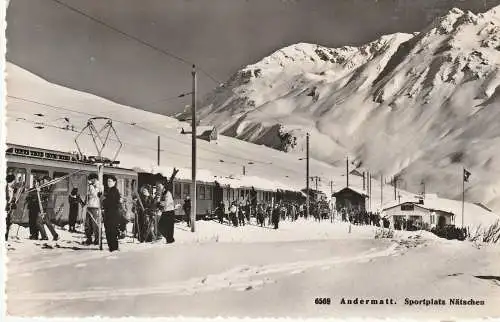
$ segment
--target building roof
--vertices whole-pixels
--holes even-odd
[[[348,173],[352,174],[350,175],[355,175],[361,177],[363,177],[364,176],[362,172],[361,173],[359,168],[356,169],[354,169]]]
[[[331,195],[336,197],[336,196],[345,191],[349,190],[353,192],[366,198],[369,196],[362,190],[351,186],[348,187],[345,187],[338,191],[332,194],[334,195]]]
[[[429,210],[440,211],[454,214],[460,218],[462,211],[462,201],[449,199],[440,198],[434,194],[425,194],[424,204],[419,204],[416,199],[413,200],[406,198],[400,202],[396,201],[392,201],[384,204],[382,211],[390,209],[405,203],[412,203],[419,207],[424,208]],[[464,225],[474,227],[483,226],[487,226],[494,223],[499,220],[499,216],[480,206],[469,202],[464,202]]]
[[[442,209],[432,208],[424,204],[421,204],[415,201],[407,201],[395,204],[394,204],[389,207],[385,207],[384,206],[383,211],[395,208],[400,206],[404,204],[412,204],[417,207],[431,211],[439,211],[448,213],[453,215],[454,214],[453,212]]]

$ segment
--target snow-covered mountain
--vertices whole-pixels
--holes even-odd
[[[305,147],[305,132],[311,132],[311,153],[316,158],[334,164],[342,164],[346,155],[351,155],[362,166],[387,177],[399,173],[403,185],[414,191],[421,190],[421,182],[425,181],[427,190],[447,197],[461,198],[463,166],[473,173],[466,185],[466,199],[500,210],[500,88],[500,5],[485,13],[476,15],[456,9],[437,19],[420,33],[386,35],[361,47],[345,47],[332,49],[312,44],[300,43],[279,50],[258,62],[239,71],[204,100],[200,114],[203,123],[216,125],[226,135],[286,151],[303,151]]]

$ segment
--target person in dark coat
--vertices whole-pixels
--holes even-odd
[[[216,209],[217,218],[218,218],[220,224],[223,224],[224,220],[225,210],[225,206],[223,201],[220,201],[218,207]]]
[[[135,227],[137,237],[140,242],[151,241],[154,234],[154,229],[153,220],[154,212],[153,205],[154,201],[152,197],[149,192],[149,188],[146,184],[145,186],[141,187],[140,194],[137,199],[135,209],[137,215]]]
[[[238,208],[238,222],[239,226],[244,226],[245,224],[245,223],[244,206],[240,205]]]
[[[76,188],[73,188],[69,196],[68,195],[69,209],[69,231],[72,232],[76,232],[76,228],[75,227],[79,211],[79,207],[80,205],[84,206],[85,204],[82,199],[78,193],[78,188],[74,187]]]
[[[103,201],[104,217],[104,222],[106,238],[109,250],[111,252],[119,250],[118,237],[118,227],[120,223],[120,215],[119,210],[121,197],[119,192],[116,186],[117,179],[113,176],[109,176],[107,182],[108,186],[108,190],[105,196]]]
[[[250,200],[247,200],[244,207],[245,215],[247,223],[250,224],[251,216],[251,205]]]
[[[281,207],[277,204],[275,204],[275,206],[272,212],[271,218],[272,220],[273,226],[274,224],[274,229],[278,229],[279,225],[280,217],[280,212]]]
[[[39,236],[39,232],[37,224],[37,218],[40,211],[40,209],[37,194],[35,190],[34,190],[30,192],[29,192],[26,198],[25,203],[28,209],[29,219],[29,227],[30,235],[29,239],[34,240],[38,240]]]
[[[257,219],[258,223],[262,228],[264,225],[265,218],[264,215],[265,209],[264,211],[264,206],[263,204],[259,204],[257,207]]]
[[[187,195],[184,201],[183,208],[185,215],[187,226],[190,227],[191,211],[191,202],[190,197],[191,196]]]

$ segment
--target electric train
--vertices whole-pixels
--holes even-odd
[[[52,186],[46,213],[56,225],[63,225],[68,222],[69,208],[68,196],[73,188],[77,188],[80,196],[84,199],[87,192],[87,178],[90,173],[96,173],[96,165],[92,163],[92,157],[85,157],[81,158],[75,154],[51,150],[11,144],[7,144],[6,156],[7,168],[7,174],[14,174],[16,178],[16,184],[20,191],[25,191],[34,187],[35,180],[44,178],[61,179]],[[248,198],[253,187],[231,187],[227,185],[219,185],[216,181],[212,182],[197,181],[197,218],[211,218],[219,202],[224,201],[226,214],[231,202]],[[121,194],[127,219],[132,222],[135,216],[132,210],[134,198],[137,194],[138,188],[147,183],[152,183],[153,174],[137,172],[131,169],[122,168],[116,164],[104,167],[104,184],[106,184],[106,177],[113,174],[117,179],[117,187]],[[299,192],[278,190],[266,190],[255,188],[258,203],[285,200],[303,199],[303,194]],[[182,204],[186,196],[190,194],[191,181],[183,179],[174,179],[173,188],[173,195],[175,204]],[[12,223],[23,224],[28,224],[28,211],[25,201],[27,193],[18,194],[17,208],[12,213]],[[184,215],[183,210],[180,206],[176,211],[176,216],[181,219]],[[83,208],[77,220],[81,222],[84,218]]]

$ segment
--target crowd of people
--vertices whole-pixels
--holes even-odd
[[[359,209],[343,209],[337,212],[324,200],[311,200],[308,212],[305,201],[287,201],[283,200],[267,202],[258,201],[254,188],[248,195],[226,204],[220,199],[213,212],[214,218],[218,223],[237,227],[251,224],[263,227],[270,226],[275,229],[279,229],[280,221],[286,220],[294,222],[298,219],[311,217],[318,221],[338,218],[339,221],[348,222],[357,225],[368,225],[389,227],[389,221],[378,214]],[[100,245],[102,238],[99,224],[103,223],[107,244],[110,251],[119,250],[119,240],[125,236],[127,222],[122,197],[116,186],[117,180],[114,176],[107,176],[105,189],[100,185],[97,174],[89,174],[86,197],[82,198],[77,188],[73,188],[68,196],[69,208],[69,232],[76,232],[76,225],[81,207],[85,207],[84,228],[85,238],[84,245]],[[155,183],[142,185],[133,201],[133,236],[140,242],[152,242],[164,238],[167,244],[175,242],[174,235],[175,211],[181,205],[175,205],[172,193],[175,173],[169,181],[159,177]],[[25,206],[28,210],[30,239],[49,240],[44,226],[48,228],[53,240],[58,240],[59,236],[50,220],[51,216],[47,214],[49,197],[52,192],[54,185],[49,176],[34,180],[34,188],[27,191]],[[7,202],[6,207],[7,216],[6,220],[7,228],[5,239],[8,239],[12,211],[16,209],[16,195],[20,195],[14,175],[8,175],[6,189]],[[183,201],[182,209],[187,226],[191,226],[191,201],[189,195]]]
[[[125,234],[127,221],[123,204],[123,199],[116,185],[118,180],[112,175],[106,177],[106,189],[100,185],[97,174],[89,174],[88,179],[88,186],[85,198],[81,197],[77,188],[73,188],[68,196],[69,210],[68,224],[70,232],[76,232],[76,225],[81,207],[85,207],[84,223],[85,245],[100,245],[102,240],[102,232],[99,224],[104,223],[104,231],[108,247],[111,252],[119,250],[119,239],[124,238]],[[167,243],[174,243],[174,236],[175,208],[172,193],[172,180],[164,181],[159,180],[153,189],[153,195],[150,194],[148,187],[141,188],[140,195],[136,200],[137,205],[134,209],[137,218],[134,222],[134,233],[140,241],[151,241],[158,232],[164,237]],[[26,195],[24,206],[28,211],[29,239],[36,240],[49,240],[45,227],[47,227],[54,241],[58,241],[59,237],[51,221],[53,214],[48,213],[51,209],[49,205],[49,198],[53,192],[55,180],[48,177],[34,179],[33,188],[25,191]],[[15,175],[8,174],[6,180],[6,228],[5,241],[9,239],[9,233],[12,222],[12,213],[16,210],[21,190],[21,186],[16,186]],[[149,222],[157,219],[154,213],[159,213],[159,221],[153,225]]]
[[[381,216],[377,213],[367,211],[364,209],[357,208],[353,208],[348,210],[346,209],[341,209],[339,213],[342,221],[345,222],[349,222],[356,225],[370,225],[380,227],[384,227],[389,228],[389,221],[385,218],[381,218]]]

